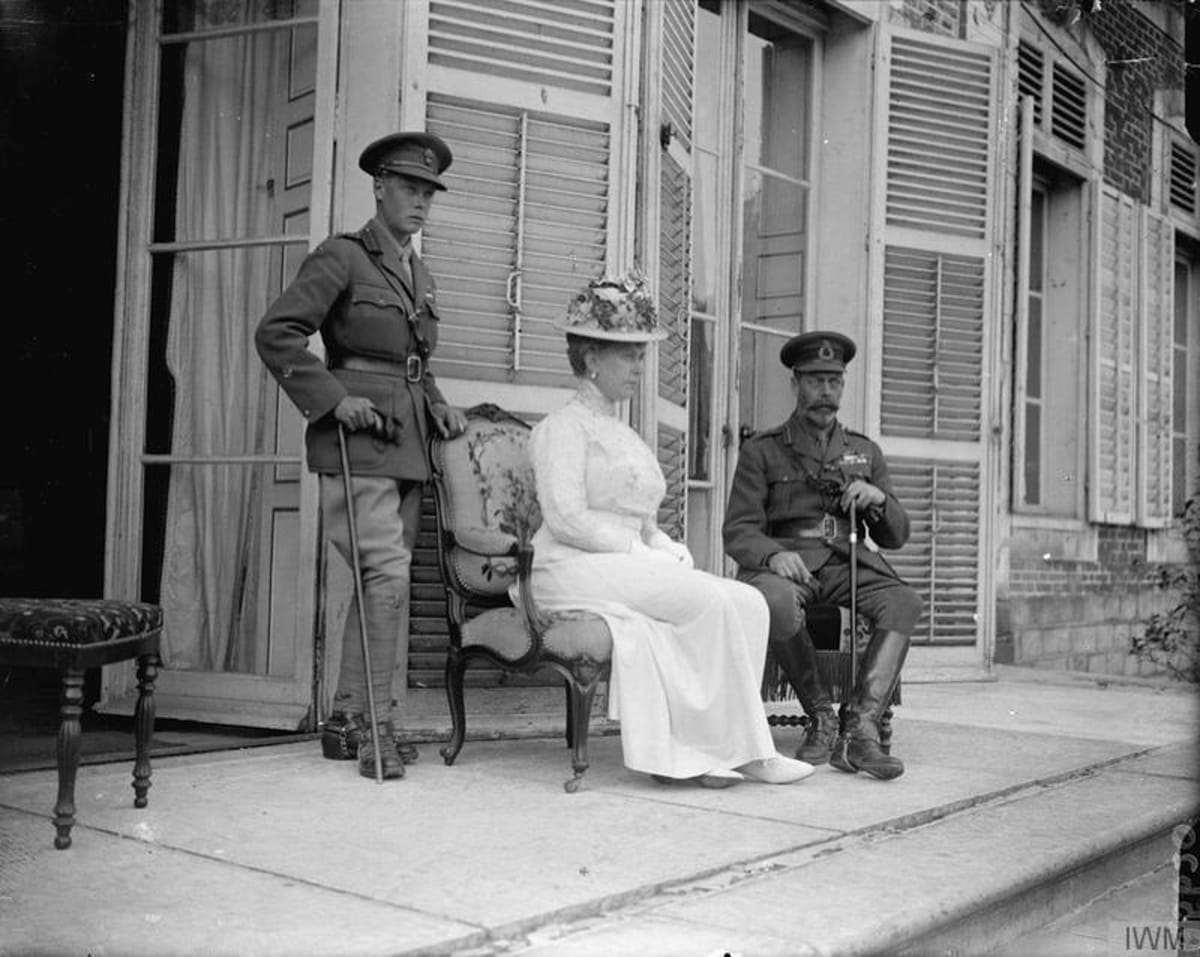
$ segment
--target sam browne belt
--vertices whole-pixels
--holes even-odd
[[[848,519],[826,513],[817,524],[794,522],[783,522],[771,526],[771,537],[782,540],[791,539],[818,539],[828,543],[848,541],[850,527]]]
[[[333,368],[338,368],[392,376],[398,378],[402,378],[411,383],[418,383],[424,378],[425,364],[420,355],[411,354],[404,362],[367,356],[345,356],[333,362]]]

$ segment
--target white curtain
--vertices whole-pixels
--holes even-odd
[[[172,465],[160,601],[164,611],[164,660],[169,667],[218,671],[257,671],[258,611],[262,538],[264,466],[236,465]],[[190,43],[186,54],[177,192],[176,237],[183,240],[252,237],[276,233],[271,193],[277,152],[271,114],[278,101],[281,57],[287,48],[273,32]],[[254,327],[269,303],[271,256],[267,247],[179,253],[175,256],[166,358],[175,385],[172,453],[178,455],[238,455],[264,451],[268,380],[253,344]],[[250,16],[253,0],[240,4],[208,5],[227,19]]]

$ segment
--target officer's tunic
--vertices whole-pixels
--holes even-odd
[[[305,258],[294,281],[271,306],[256,331],[256,346],[266,365],[307,421],[306,440],[308,468],[316,473],[333,474],[340,472],[336,421],[330,413],[347,394],[369,397],[396,438],[388,441],[365,431],[349,432],[348,443],[353,474],[422,481],[429,477],[425,450],[429,408],[445,401],[427,362],[437,343],[438,321],[435,282],[418,256],[411,255],[412,286],[404,274],[398,250],[376,218],[357,232],[331,236]],[[396,363],[392,375],[339,368],[350,355]],[[319,331],[327,354],[324,362],[307,348],[308,337]]]
[[[848,518],[838,505],[839,493],[819,489],[824,481],[843,488],[856,479],[864,479],[885,493],[885,503],[858,513],[860,545],[856,550],[860,572],[860,609],[883,627],[911,631],[920,613],[920,603],[883,556],[863,541],[864,530],[877,547],[891,549],[901,548],[911,534],[908,514],[895,496],[884,456],[874,441],[835,422],[824,450],[795,413],[786,423],[745,440],[741,448],[723,528],[725,550],[739,565],[739,578],[763,586],[772,609],[772,640],[794,631],[794,623],[779,621],[781,603],[772,596],[785,581],[795,595],[798,617],[805,605],[817,600],[846,605],[849,592],[849,563]],[[796,585],[769,572],[768,558],[781,551],[796,551],[817,580],[816,587]],[[834,534],[821,538],[815,533],[823,527]]]

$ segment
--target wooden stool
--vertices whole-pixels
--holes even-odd
[[[159,654],[163,612],[157,606],[117,600],[85,600],[0,598],[0,664],[31,667],[56,668],[62,675],[61,719],[57,742],[58,797],[54,808],[55,848],[64,849],[71,845],[70,831],[75,821],[75,783],[80,751],[84,671],[106,664],[136,658],[139,695],[135,711],[136,760],[133,773],[134,807],[146,807],[151,773],[149,754],[155,716],[153,689],[160,663]]]

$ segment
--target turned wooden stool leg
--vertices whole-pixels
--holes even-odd
[[[140,808],[146,807],[148,802],[147,793],[151,785],[151,773],[150,752],[155,720],[154,686],[160,661],[157,655],[151,654],[139,657],[137,671],[139,695],[135,710],[135,727],[136,755],[133,786],[135,793],[135,807]]]
[[[71,843],[70,831],[75,821],[75,784],[80,752],[84,670],[75,668],[68,668],[63,671],[59,729],[57,741],[58,794],[54,810],[54,825],[56,829],[55,846],[58,850],[69,848]]]

